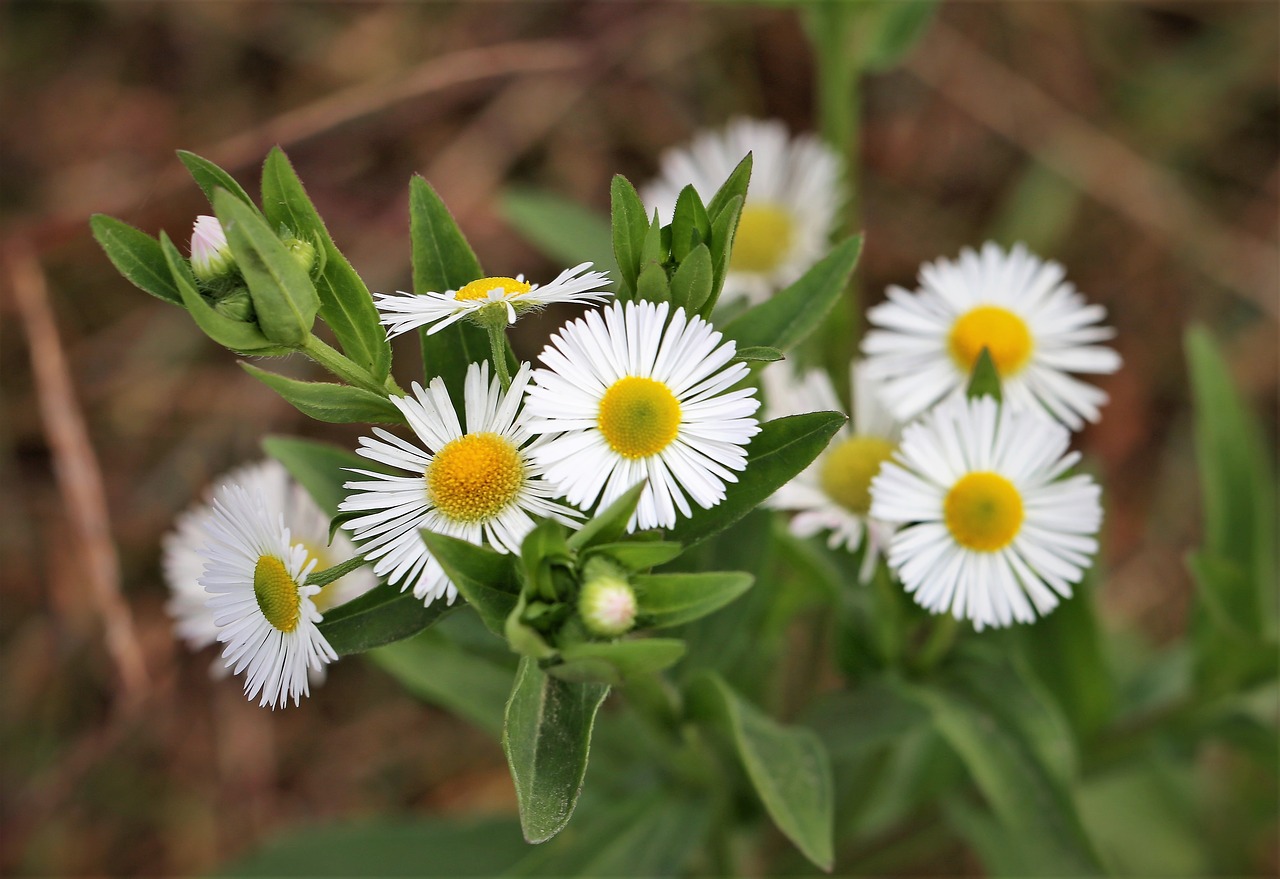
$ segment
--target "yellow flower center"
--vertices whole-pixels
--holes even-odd
[[[1022,500],[1018,491],[1009,480],[997,473],[981,471],[966,474],[951,488],[944,501],[945,522],[955,540],[964,547],[982,552],[994,552],[1008,545],[1019,532],[1024,516]]]
[[[960,317],[953,325],[949,338],[950,353],[959,367],[966,372],[971,372],[984,346],[988,349],[998,373],[1002,378],[1017,374],[1028,362],[1033,349],[1033,339],[1024,320],[1007,309],[996,306],[983,305],[972,309]]]
[[[781,263],[791,247],[793,232],[793,221],[789,212],[778,205],[766,203],[748,205],[743,208],[733,243],[730,260],[730,269],[734,271],[762,273],[773,272]]]
[[[606,391],[600,403],[597,424],[611,448],[625,458],[634,459],[644,458],[662,451],[677,435],[681,417],[681,407],[675,396],[665,383],[648,378],[628,376],[613,383]]]
[[[489,277],[472,281],[457,291],[455,298],[460,301],[479,300],[487,298],[489,293],[496,289],[501,289],[504,298],[522,295],[529,292],[532,288],[531,284],[508,277]]]
[[[296,629],[300,619],[301,599],[297,585],[280,559],[273,556],[264,555],[259,558],[254,568],[253,583],[254,594],[261,611],[270,624],[281,632],[288,633]]]
[[[820,470],[820,483],[824,492],[844,508],[858,515],[866,515],[871,507],[870,484],[884,462],[890,458],[896,446],[889,441],[877,436],[854,436],[835,447],[827,454]]]
[[[525,467],[516,447],[507,439],[495,433],[467,434],[446,444],[435,456],[426,471],[425,477],[431,500],[443,514],[456,521],[469,522],[483,522],[493,517],[508,505],[517,495],[525,481]]]

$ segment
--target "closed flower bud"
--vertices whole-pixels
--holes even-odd
[[[229,274],[235,265],[224,231],[217,217],[203,215],[196,218],[191,243],[191,268],[196,277],[204,283],[210,283]]]
[[[244,322],[254,322],[256,314],[247,288],[239,287],[217,300],[214,304],[214,309],[225,317]]]
[[[290,237],[283,240],[285,246],[303,270],[309,273],[314,266],[316,253],[314,245],[307,241],[296,237]]]
[[[611,564],[599,560],[599,565],[591,561],[585,571],[585,580],[579,600],[579,612],[586,627],[592,634],[610,637],[617,637],[629,631],[634,625],[637,608],[635,595],[624,574]]]

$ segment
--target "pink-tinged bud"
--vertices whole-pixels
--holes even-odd
[[[209,283],[229,274],[234,266],[234,261],[222,226],[216,217],[201,215],[195,221],[191,243],[191,268],[196,277],[202,282]]]
[[[622,572],[601,566],[598,570],[588,570],[579,599],[579,612],[587,629],[594,634],[609,637],[617,637],[629,631],[634,626],[637,609],[635,594]]]

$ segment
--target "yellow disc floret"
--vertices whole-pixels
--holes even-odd
[[[843,507],[856,514],[866,515],[871,507],[870,484],[884,462],[890,458],[895,447],[890,441],[876,436],[855,436],[834,447],[826,456],[820,471],[820,483],[824,492]]]
[[[254,568],[253,587],[258,606],[269,623],[280,632],[288,633],[296,630],[300,617],[301,600],[297,584],[291,576],[282,560],[273,556],[263,555],[258,560]]]
[[[1004,378],[1017,374],[1029,362],[1034,345],[1030,331],[1022,318],[1003,307],[984,305],[972,309],[963,315],[953,324],[948,341],[950,353],[959,367],[966,372],[971,371],[984,347],[988,349],[999,375]]]
[[[525,480],[525,467],[516,447],[507,439],[495,433],[478,433],[463,436],[448,443],[437,453],[424,474],[431,500],[439,511],[453,520],[464,522],[483,522],[495,516],[515,499]]]
[[[460,301],[480,300],[486,299],[491,291],[500,290],[504,298],[518,296],[529,292],[533,288],[530,284],[519,280],[507,277],[489,277],[472,281],[457,291],[455,298]]]
[[[981,552],[994,552],[1007,546],[1018,534],[1024,517],[1022,499],[1016,487],[1005,476],[992,472],[981,471],[966,474],[951,488],[944,501],[945,522],[955,540],[964,547]]]
[[[791,246],[793,234],[793,221],[790,213],[780,206],[766,203],[745,206],[742,210],[730,257],[730,269],[734,271],[762,273],[772,272],[782,263]]]
[[[678,400],[665,383],[650,378],[627,376],[613,383],[606,391],[600,403],[597,423],[609,446],[621,456],[631,459],[644,458],[661,452],[677,435],[681,418],[681,408]]]

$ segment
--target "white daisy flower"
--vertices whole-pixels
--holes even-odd
[[[888,289],[888,300],[868,310],[868,321],[874,326],[861,343],[870,373],[884,382],[883,398],[900,419],[907,422],[947,396],[963,396],[971,371],[982,349],[986,346],[1000,375],[1004,402],[1017,409],[1045,409],[1073,430],[1099,418],[1099,407],[1108,400],[1105,392],[1071,377],[1068,373],[1102,374],[1117,371],[1121,361],[1115,350],[1094,343],[1114,337],[1113,329],[1097,325],[1106,317],[1103,306],[1089,305],[1065,278],[1061,264],[1037,258],[1019,243],[1008,254],[989,241],[979,253],[965,248],[956,262],[941,260],[921,267],[919,288],[914,294],[896,286]]]
[[[878,559],[887,548],[894,529],[892,525],[869,518],[871,481],[896,449],[900,433],[899,424],[881,402],[863,365],[853,362],[850,367],[853,419],[838,431],[830,444],[808,467],[780,489],[765,503],[771,508],[798,513],[790,521],[790,531],[803,539],[827,531],[829,547],[854,552],[865,543],[866,547],[859,575],[864,582],[870,578]],[[769,419],[821,410],[846,411],[839,401],[831,381],[825,372],[815,368],[799,378],[785,368],[775,367],[763,371]]]
[[[516,277],[486,277],[471,282],[459,289],[416,295],[399,291],[395,294],[378,294],[374,296],[381,323],[388,327],[389,338],[429,324],[428,334],[433,334],[466,317],[476,317],[482,309],[493,306],[505,312],[507,324],[515,323],[519,312],[537,309],[553,303],[602,301],[613,294],[604,288],[609,282],[607,272],[589,271],[592,263],[586,262],[564,271],[547,285],[529,284],[521,274]]]
[[[656,209],[665,224],[671,222],[678,195],[685,186],[692,185],[704,202],[708,202],[749,151],[753,154],[752,175],[734,242],[722,295],[726,302],[740,296],[757,303],[796,280],[827,252],[837,213],[845,199],[839,156],[817,138],[808,134],[791,138],[784,123],[739,118],[729,123],[723,131],[700,132],[688,147],[665,151],[661,159],[661,175],[643,188],[641,196],[650,213]]]
[[[1030,621],[1052,610],[1082,578],[1098,546],[1095,536],[1102,520],[1098,486],[1087,475],[1060,478],[1079,458],[1079,452],[1066,453],[1070,432],[1039,413],[999,406],[992,397],[948,401],[904,429],[899,451],[872,482],[872,517],[908,524],[893,537],[887,560],[918,604],[935,613],[951,612],[955,617],[971,619],[977,629]]]
[[[537,370],[528,394],[528,429],[537,434],[558,434],[532,452],[534,458],[569,501],[585,510],[598,501],[605,507],[642,480],[648,480],[628,528],[674,527],[678,515],[692,515],[686,495],[706,510],[725,498],[725,482],[737,482],[734,472],[746,468],[745,444],[760,430],[753,416],[759,405],[753,387],[727,391],[749,373],[745,363],[729,364],[737,349],[701,317],[687,318],[682,308],[676,309],[668,324],[669,303],[640,302],[617,303],[566,324],[539,356],[546,368]]]
[[[505,394],[485,363],[471,364],[464,380],[465,431],[458,418],[444,381],[437,377],[426,391],[415,382],[414,397],[392,398],[425,449],[409,443],[380,428],[373,428],[378,439],[361,437],[358,454],[411,475],[392,475],[362,470],[351,471],[369,478],[344,484],[351,492],[339,509],[362,514],[343,523],[374,564],[375,573],[410,590],[427,604],[441,597],[452,604],[458,592],[437,560],[430,554],[419,533],[424,529],[458,538],[505,553],[519,553],[522,540],[535,525],[531,514],[573,524],[576,512],[553,500],[554,492],[531,457],[542,440],[534,439],[519,409],[530,375],[529,364],[522,364]]]
[[[225,499],[230,485],[239,485],[253,496],[263,498],[265,513],[271,517],[282,516],[295,541],[306,547],[309,560],[315,560],[317,571],[329,568],[356,556],[356,548],[345,535],[339,532],[329,544],[329,519],[304,489],[292,480],[283,465],[271,458],[235,469],[216,480],[217,489],[211,496]],[[206,498],[180,514],[175,527],[162,541],[162,571],[170,593],[166,607],[178,634],[194,652],[216,642],[218,632],[213,611],[206,605],[209,596],[199,582],[204,570],[204,559],[200,554],[207,541],[212,511],[210,499]],[[323,587],[313,600],[319,611],[345,603],[371,589],[377,582],[371,569],[362,567]]]
[[[217,640],[224,644],[223,657],[233,674],[246,673],[245,694],[252,700],[261,692],[260,706],[284,707],[291,697],[296,706],[309,691],[308,672],[336,660],[338,656],[316,626],[323,619],[313,600],[321,588],[304,584],[318,563],[303,544],[293,541],[281,515],[268,513],[264,496],[233,484],[221,496],[213,498],[207,530],[209,539],[201,553],[207,559],[201,584],[212,597],[208,601],[218,628]]]

